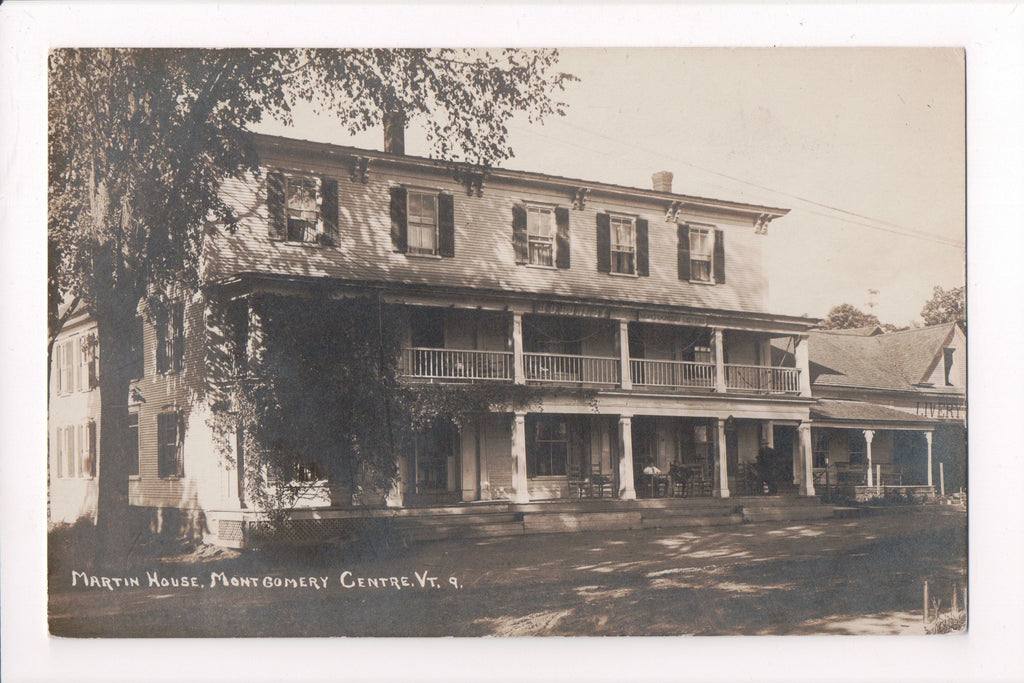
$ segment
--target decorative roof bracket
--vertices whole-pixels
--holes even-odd
[[[573,209],[582,210],[585,208],[587,198],[591,191],[590,188],[584,187],[579,187],[574,190],[572,205]]]
[[[470,168],[457,168],[452,175],[454,179],[465,187],[467,192],[467,196],[471,196],[482,197],[484,184],[488,174],[487,170],[483,169],[478,170]]]
[[[682,206],[682,202],[678,201],[673,201],[668,206],[666,210],[665,219],[666,222],[677,222],[678,214]]]
[[[359,156],[354,156],[352,160],[350,179],[353,182],[360,182],[364,184],[368,182],[368,166],[370,161],[369,157]]]
[[[757,216],[754,222],[755,234],[765,235],[768,231],[768,224],[773,218],[772,214],[762,213]]]

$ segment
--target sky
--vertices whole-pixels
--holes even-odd
[[[674,192],[792,209],[788,215],[771,223],[763,245],[771,313],[824,317],[832,306],[846,302],[878,316],[881,321],[903,326],[917,320],[934,286],[959,287],[965,280],[965,53],[955,48],[862,48],[633,48],[560,50],[559,68],[580,78],[561,95],[568,106],[566,117],[550,117],[540,126],[518,118],[509,126],[515,157],[501,166],[649,189],[653,171],[672,171]],[[263,123],[260,131],[380,150],[383,136],[378,128],[353,137],[331,119],[300,108],[293,128]],[[407,131],[406,152],[426,156],[430,152],[415,119]]]

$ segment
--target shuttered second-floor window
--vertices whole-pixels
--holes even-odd
[[[714,284],[726,284],[724,235],[723,231],[706,225],[679,224],[677,228],[678,232],[678,280]]]
[[[455,257],[454,212],[454,196],[447,193],[401,187],[392,187],[391,192],[390,207],[392,244],[395,251],[408,254],[448,257]]]
[[[597,267],[600,272],[645,276],[649,275],[648,223],[646,219],[600,212],[597,216]]]
[[[180,303],[173,303],[168,306],[166,311],[161,312],[157,318],[156,330],[157,334],[156,364],[158,373],[167,373],[181,371],[183,367],[184,345],[184,305]]]
[[[338,209],[338,184],[336,179],[296,173],[287,173],[275,170],[267,174],[267,200],[269,224],[269,232],[271,239],[291,242],[334,245],[337,241]]]

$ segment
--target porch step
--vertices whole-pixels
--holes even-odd
[[[808,499],[794,499],[790,501],[783,500],[774,504],[743,504],[743,516],[746,522],[753,523],[767,521],[793,521],[831,518],[835,516],[834,507],[821,504],[817,499],[812,498]]]
[[[469,538],[496,537],[520,535],[525,533],[523,521],[509,521],[498,523],[463,525],[456,525],[412,526],[401,531],[407,541],[442,540],[456,538]]]
[[[581,515],[570,514],[530,513],[524,514],[523,523],[525,533],[548,533],[603,530],[622,530],[642,528],[643,522],[641,513],[637,511],[622,511],[620,512],[591,512]]]
[[[397,517],[392,519],[390,524],[399,529],[411,527],[430,526],[446,527],[484,525],[518,521],[518,517],[515,513],[507,512],[495,512],[491,513],[459,514],[446,514],[424,515],[409,517]]]

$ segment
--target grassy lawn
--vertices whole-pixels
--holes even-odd
[[[228,636],[377,636],[652,635],[867,633],[921,633],[922,583],[927,579],[948,610],[953,583],[966,584],[966,514],[933,507],[874,517],[791,523],[764,523],[712,529],[680,529],[536,535],[509,538],[429,542],[385,552],[368,545],[284,554],[211,550],[143,559],[121,568],[76,566],[73,558],[51,557],[49,621],[53,635],[148,637]],[[102,577],[138,579],[138,587],[102,587]]]

